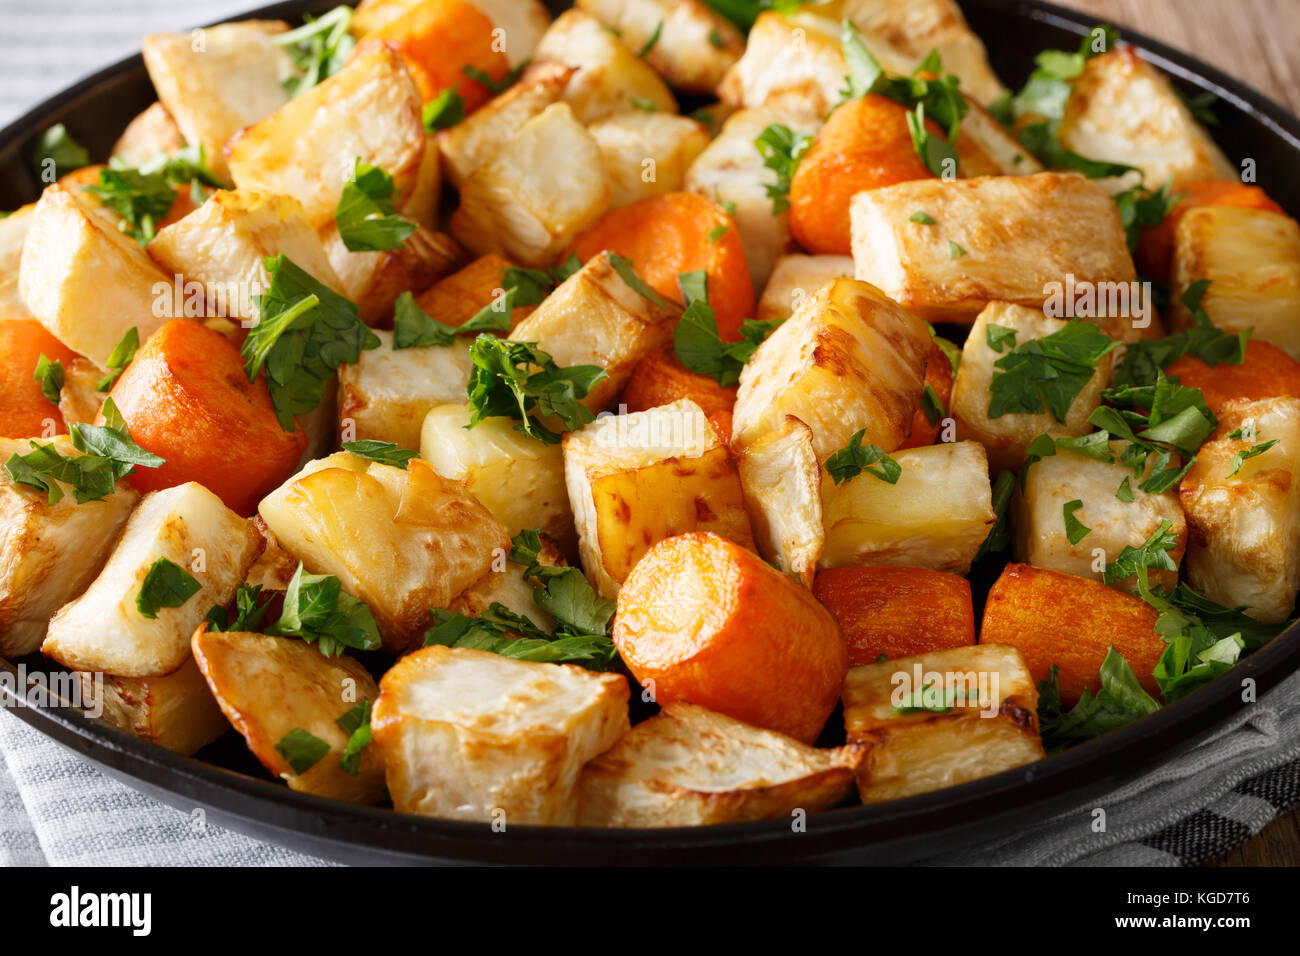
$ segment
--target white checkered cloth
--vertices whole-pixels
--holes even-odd
[[[935,864],[1045,864],[1174,865],[1214,860],[1257,832],[1281,811],[1300,803],[1300,678],[1299,674],[1234,719],[1216,737],[1111,795],[1027,828],[1018,838],[936,859]],[[171,809],[107,777],[7,713],[0,713],[0,865],[311,865],[323,862],[210,825],[201,828],[192,814]],[[213,22],[248,8],[251,0],[51,0],[0,0],[0,126],[10,122],[32,105],[91,72],[137,50],[140,36]],[[1092,832],[1095,808],[1106,810],[1106,833]]]

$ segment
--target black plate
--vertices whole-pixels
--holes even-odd
[[[590,830],[574,828],[513,827],[495,834],[485,825],[417,817],[339,803],[293,792],[265,777],[250,761],[232,755],[231,765],[249,768],[243,773],[173,754],[68,709],[17,707],[12,694],[0,687],[0,702],[30,725],[138,789],[184,811],[202,806],[216,823],[305,852],[350,862],[420,863],[451,862],[601,864],[839,862],[899,862],[941,854],[1017,830],[1032,821],[1114,787],[1196,743],[1242,707],[1242,680],[1253,679],[1260,694],[1300,666],[1300,627],[1296,625],[1217,681],[1186,699],[1132,725],[1045,761],[961,786],[880,805],[844,808],[809,817],[806,832],[796,834],[786,821],[656,830]],[[155,98],[138,54],[89,78],[0,131],[0,210],[34,200],[40,191],[30,163],[34,142],[48,125],[62,121],[93,156],[105,156],[123,126]],[[1252,157],[1272,197],[1294,216],[1300,214],[1300,121],[1269,100],[1204,64],[1130,31],[1123,35],[1186,91],[1210,91],[1221,99],[1216,137],[1235,161]],[[1031,0],[964,0],[968,19],[987,45],[993,66],[1010,86],[1023,82],[1039,49],[1073,47],[1094,21],[1085,16]],[[249,17],[289,19],[333,7],[334,1],[281,3],[249,13]]]

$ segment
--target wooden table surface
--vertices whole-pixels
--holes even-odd
[[[1094,14],[1102,21],[1129,27],[1203,60],[1300,113],[1300,21],[1299,0],[1051,0],[1059,5]],[[1280,815],[1271,825],[1221,861],[1225,866],[1300,866],[1300,809]]]

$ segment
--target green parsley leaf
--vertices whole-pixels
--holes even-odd
[[[664,23],[661,19],[657,24],[653,32],[641,49],[638,52],[638,57],[643,58],[647,56],[654,48],[660,39],[664,25]]]
[[[1140,547],[1126,546],[1113,562],[1108,563],[1103,573],[1103,582],[1108,585],[1131,578],[1141,570],[1150,569],[1177,571],[1177,566],[1170,555],[1178,543],[1178,535],[1171,531],[1172,526],[1169,520],[1163,519],[1157,528]]]
[[[1217,95],[1209,91],[1201,91],[1190,94],[1178,89],[1174,90],[1192,113],[1193,117],[1199,122],[1208,126],[1216,126],[1220,122],[1213,108],[1218,102]]]
[[[679,282],[687,307],[674,330],[674,350],[678,358],[690,371],[713,378],[726,387],[737,383],[741,371],[758,347],[781,321],[744,320],[741,329],[742,339],[737,342],[723,342],[718,331],[715,312],[708,301],[707,274],[703,270],[679,275]]]
[[[1131,667],[1120,653],[1111,646],[1100,668],[1099,675],[1101,688],[1094,697],[1086,688],[1077,704],[1069,711],[1062,710],[1057,681],[1058,667],[1052,664],[1048,679],[1039,684],[1040,699],[1039,708],[1040,727],[1045,747],[1051,754],[1070,746],[1104,734],[1157,711],[1161,705],[1145,691]]]
[[[465,116],[465,101],[454,89],[449,88],[440,92],[437,97],[424,105],[422,111],[422,122],[427,133],[434,133],[454,126],[462,122]]]
[[[458,335],[477,335],[484,332],[509,332],[518,289],[511,287],[460,326],[452,326],[436,321],[419,307],[409,290],[400,294],[394,305],[394,326],[393,349],[398,350],[416,347],[443,347],[452,345]]]
[[[111,398],[106,398],[102,408],[107,424],[100,426],[78,423],[70,429],[73,446],[88,455],[110,460],[115,480],[128,476],[136,466],[156,468],[165,463],[164,459],[143,449],[134,442]]]
[[[1240,450],[1234,455],[1228,475],[1229,478],[1235,477],[1246,460],[1259,456],[1275,445],[1280,440],[1275,439],[1257,444],[1248,449]]]
[[[345,442],[340,445],[343,450],[372,461],[406,470],[408,462],[419,455],[416,451],[400,448],[394,443],[370,439],[351,442]]]
[[[575,254],[571,254],[561,265],[548,269],[531,269],[512,266],[502,271],[502,288],[516,290],[515,305],[520,307],[538,305],[556,288],[579,271],[582,264]]]
[[[651,113],[656,112],[657,108],[655,103],[650,99],[638,96],[628,96],[628,103],[638,110]]]
[[[1016,345],[1017,330],[994,323],[987,323],[986,328],[986,344],[994,351],[1001,354],[1006,347],[1014,349]]]
[[[986,555],[1004,552],[1010,544],[1010,531],[1008,519],[1009,507],[1016,483],[1016,474],[1010,471],[1004,470],[999,473],[992,490],[992,503],[997,519],[977,552],[976,561]]]
[[[300,728],[294,728],[275,744],[275,748],[289,763],[295,774],[304,774],[323,758],[330,750],[329,744]]]
[[[65,370],[60,360],[51,362],[45,354],[40,353],[34,372],[34,380],[41,385],[41,390],[44,397],[54,405],[58,404],[62,388],[65,381]]]
[[[1155,192],[1140,184],[1113,197],[1119,209],[1130,253],[1136,253],[1143,230],[1158,227],[1182,198],[1182,193],[1171,195],[1168,181]]]
[[[1094,324],[1073,320],[1056,332],[1044,337],[1029,340],[995,362],[995,370],[990,387],[989,418],[996,418],[1009,413],[1036,414],[1047,410],[1057,422],[1063,423],[1075,398],[1091,380],[1101,359],[1120,344],[1106,336]]]
[[[90,163],[88,152],[73,138],[64,125],[60,123],[52,126],[45,130],[37,144],[35,160],[36,175],[44,182],[49,181],[46,177],[46,161],[53,161],[53,175],[55,180]]]
[[[1130,480],[1129,476],[1125,476],[1115,494],[1116,498],[1125,503],[1131,503],[1135,501],[1135,496],[1130,484]]]
[[[342,68],[355,43],[350,31],[354,11],[351,7],[340,5],[318,18],[304,14],[304,25],[273,37],[273,42],[285,49],[299,73],[283,81],[284,87],[291,97],[297,97]]]
[[[1082,500],[1076,499],[1063,504],[1063,511],[1064,523],[1067,537],[1071,545],[1076,545],[1091,532],[1091,528],[1085,526],[1077,519],[1076,514],[1083,506]]]
[[[228,607],[221,605],[215,605],[209,610],[205,618],[211,630],[222,631],[236,631],[259,632],[262,621],[271,604],[271,597],[268,595],[266,600],[262,600],[262,586],[244,584],[240,586],[235,595],[236,614],[232,621]]]
[[[1099,430],[1079,437],[1067,436],[1054,439],[1055,446],[1058,451],[1064,449],[1102,462],[1111,463],[1115,460],[1109,444],[1110,440],[1109,434],[1103,430]]]
[[[77,504],[100,500],[113,492],[116,481],[132,469],[109,458],[93,455],[62,456],[53,444],[43,445],[34,440],[28,440],[32,451],[24,455],[12,454],[4,465],[5,471],[15,483],[31,487],[46,494],[48,506],[57,503],[64,495],[60,482],[72,488]]]
[[[107,360],[108,374],[97,382],[96,387],[97,391],[104,392],[108,391],[127,366],[133,359],[140,346],[140,342],[137,327],[133,326],[125,333],[123,337],[114,347]]]
[[[716,49],[724,49],[726,45],[726,41],[718,30],[715,28],[710,30],[708,37],[710,44]]]
[[[159,608],[174,608],[182,606],[203,588],[201,583],[186,570],[165,557],[159,557],[150,567],[143,580],[134,603],[143,618],[156,619]]]
[[[505,340],[489,335],[480,335],[469,349],[472,367],[468,388],[471,410],[470,429],[487,417],[508,417],[519,421],[518,430],[546,444],[559,443],[561,436],[541,420],[555,415],[564,431],[572,431],[593,420],[595,416],[579,403],[594,385],[608,376],[599,366],[560,367],[534,343]]]
[[[241,349],[248,379],[255,382],[257,373],[265,366],[270,395],[282,428],[288,432],[294,431],[294,416],[308,414],[320,405],[327,385],[341,364],[356,362],[363,350],[379,347],[380,341],[361,321],[357,305],[329,289],[282,254],[264,261],[270,282],[265,292],[253,298],[258,316]]]
[[[284,594],[283,611],[278,621],[267,629],[268,634],[299,638],[315,645],[325,657],[339,656],[345,648],[375,650],[382,646],[375,621],[368,605],[343,591],[339,580],[336,576],[307,574],[300,562]]]
[[[846,446],[833,454],[826,460],[824,468],[837,485],[853,479],[865,471],[890,484],[896,484],[902,473],[901,465],[876,445],[862,445],[865,433],[864,429],[854,433]]]
[[[611,265],[626,284],[640,295],[658,308],[666,307],[665,301],[636,273],[633,263],[628,259],[614,253],[609,253],[608,258]]]
[[[518,80],[526,66],[525,62],[508,71],[506,75],[500,80],[496,80],[487,73],[479,68],[471,65],[464,66],[461,71],[464,75],[486,87],[494,96],[500,94],[513,85]]]
[[[932,386],[926,384],[923,390],[920,405],[922,411],[930,425],[935,426],[945,417],[946,413],[942,402]]]
[[[349,251],[385,251],[399,248],[415,229],[415,224],[396,214],[394,206],[395,188],[393,177],[381,168],[362,162],[358,158],[355,162],[351,179],[344,187],[334,215],[340,237]]]
[[[968,254],[966,250],[954,241],[949,240],[949,245],[950,259],[955,259],[964,256]]]
[[[814,138],[811,134],[793,131],[783,124],[769,124],[755,140],[755,145],[764,161],[764,166],[776,173],[776,182],[764,185],[767,196],[771,199],[773,216],[789,210],[789,192],[792,180],[801,160],[812,144]]]
[[[918,210],[909,217],[909,221],[919,224],[929,226],[936,225],[937,221],[927,213],[921,210]]]
[[[716,244],[728,232],[728,226],[724,223],[713,228],[708,234],[708,239],[711,244]]]
[[[892,707],[893,714],[906,715],[924,713],[947,713],[955,709],[959,701],[965,704],[976,703],[967,697],[966,689],[960,689],[954,686],[942,686],[937,680],[904,696],[901,704]]]
[[[354,776],[359,772],[362,751],[370,744],[372,737],[370,721],[372,708],[372,701],[363,700],[335,721],[349,738],[339,764],[345,772]]]
[[[99,171],[99,184],[83,187],[85,191],[95,196],[103,204],[122,217],[118,227],[143,247],[156,235],[156,224],[166,216],[175,202],[177,194],[174,184],[162,173],[147,173],[118,164],[111,164]]]

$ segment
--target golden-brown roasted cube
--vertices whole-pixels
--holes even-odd
[[[63,344],[103,366],[119,341],[132,326],[137,328],[142,343],[168,319],[166,304],[171,301],[172,284],[137,243],[117,229],[117,216],[76,190],[55,184],[46,188],[34,209],[23,249],[19,277],[19,293],[34,316]]]
[[[431,223],[437,193],[424,181],[439,174],[435,155],[426,163],[426,138],[421,117],[423,100],[399,56],[384,46],[351,60],[342,70],[290,101],[258,123],[245,128],[226,146],[226,158],[237,187],[289,195],[299,200],[308,219],[317,230],[331,223],[341,194],[358,160],[379,167],[393,177],[399,212],[422,223]]]
[[[995,522],[987,460],[983,447],[975,442],[954,442],[903,450],[892,454],[903,472],[895,485],[867,472],[836,486],[827,475],[822,481],[822,506],[826,538],[820,564],[826,568],[859,565],[897,565],[966,574],[977,552]]]
[[[643,51],[644,60],[676,89],[712,95],[728,70],[744,52],[745,40],[736,28],[701,0],[578,0],[577,8],[594,16],[617,31],[624,44],[634,51]]]
[[[822,126],[820,114],[810,110],[797,95],[771,98],[763,106],[738,111],[727,119],[718,135],[696,159],[687,172],[684,188],[713,200],[730,212],[744,248],[746,260],[756,292],[761,291],[779,257],[785,253],[791,242],[788,211],[774,213],[772,199],[766,188],[777,184],[777,173],[766,165],[754,142],[770,124],[784,125],[795,133],[812,137]]]
[[[1014,525],[1015,559],[1034,566],[1068,573],[1080,577],[1100,580],[1106,564],[1115,560],[1127,545],[1138,549],[1166,520],[1179,542],[1169,555],[1177,566],[1186,548],[1186,521],[1174,490],[1156,494],[1143,491],[1140,486],[1152,473],[1156,456],[1149,457],[1143,476],[1134,477],[1131,469],[1119,461],[1127,442],[1115,441],[1111,443],[1112,462],[1101,461],[1060,447],[1056,454],[1033,464],[1025,477],[1023,489],[1017,496]],[[1075,500],[1083,502],[1072,516],[1090,531],[1073,545],[1068,538],[1063,508]],[[1147,575],[1151,583],[1171,591],[1178,583],[1178,570],[1150,569]],[[1130,593],[1137,593],[1137,577],[1130,577],[1114,585]],[[1132,501],[1122,501],[1115,495],[1127,477]]]
[[[813,446],[813,435],[807,425],[793,416],[787,416],[779,429],[769,432],[737,454],[737,464],[746,506],[759,553],[783,571],[796,577],[810,588],[825,543],[825,532],[822,521],[821,472]]]
[[[582,766],[614,744],[627,731],[629,688],[623,675],[594,673],[572,665],[523,662],[477,650],[433,645],[404,656],[383,676],[371,723],[374,743],[383,755],[393,806],[400,812],[511,825],[566,825],[577,820],[577,783]]]
[[[406,449],[419,450],[424,419],[430,409],[442,403],[464,401],[471,368],[469,349],[472,339],[468,337],[457,338],[451,345],[394,349],[392,345],[394,333],[386,330],[374,330],[381,343],[378,348],[361,352],[357,362],[339,366],[339,429],[344,441],[371,439],[390,442]]]
[[[523,124],[492,160],[477,168],[461,185],[461,204],[450,221],[453,235],[477,255],[494,252],[529,266],[549,266],[582,230],[601,216],[608,207],[609,189],[600,148],[566,103],[555,103]]]
[[[102,705],[102,717],[109,723],[153,744],[183,755],[189,755],[221,737],[230,727],[192,657],[188,655],[183,664],[170,674],[144,677],[120,677],[100,672],[76,671],[84,701],[94,698],[97,708]]]
[[[657,112],[634,111],[616,114],[590,124],[589,130],[603,154],[610,188],[610,209],[617,208],[647,197],[681,190],[688,168],[709,143],[709,135],[700,123],[690,118]]]
[[[226,178],[227,169],[222,147],[240,130],[267,117],[290,100],[283,83],[295,70],[286,50],[276,44],[273,39],[290,28],[282,21],[242,21],[226,23],[185,34],[162,34],[145,37],[141,44],[144,61],[161,103],[188,143],[202,145],[205,160],[216,175]]]
[[[350,774],[341,762],[351,734],[339,721],[364,702],[373,702],[378,696],[378,686],[365,668],[349,656],[325,657],[317,647],[297,639],[242,632],[211,631],[202,625],[192,636],[193,657],[226,718],[245,739],[252,753],[274,775],[285,780],[290,789],[354,803],[376,803],[384,797],[384,767],[376,748],[369,746],[360,751],[355,771]],[[277,746],[292,731],[304,731],[328,746],[328,751],[308,767],[298,771]]]
[[[852,242],[857,277],[876,285],[901,305],[932,321],[971,322],[990,301],[1003,301],[1040,309],[1068,274],[1079,284],[1135,283],[1136,274],[1116,205],[1103,190],[1078,174],[1045,172],[1030,176],[1000,176],[951,181],[932,179],[901,183],[856,194],[851,204]],[[936,222],[928,226],[910,220],[921,209]]]
[[[805,112],[822,117],[839,101],[848,70],[841,48],[840,21],[832,16],[824,16],[815,8],[802,6],[789,14],[767,11],[760,13],[748,35],[744,54],[728,71],[718,89],[718,95],[723,102],[739,109],[756,109],[779,97],[795,101]]]
[[[611,748],[585,766],[580,781],[580,825],[635,827],[689,826],[789,817],[794,811],[817,812],[834,806],[850,789],[866,748],[854,745],[818,750],[777,732],[761,729],[692,704],[679,702],[667,704],[659,714],[637,725]]]
[[[458,243],[448,235],[434,231],[417,223],[414,230],[396,249],[380,251],[353,251],[348,249],[336,226],[327,227],[323,235],[325,253],[344,290],[345,297],[358,304],[362,321],[369,325],[384,324],[391,318],[395,302],[403,292],[422,293],[434,283],[452,273],[465,263],[465,253]]]
[[[238,189],[216,191],[208,201],[175,223],[160,230],[148,246],[148,253],[167,273],[181,275],[186,282],[201,283],[207,297],[207,313],[247,321],[257,318],[253,297],[264,292],[269,283],[264,260],[282,253],[331,290],[345,294],[343,284],[331,265],[318,235],[306,218],[301,205],[292,196]]]
[[[131,514],[98,576],[81,595],[62,607],[50,621],[41,652],[76,670],[101,671],[121,677],[151,677],[171,674],[190,657],[189,638],[212,606],[229,603],[261,548],[261,539],[250,523],[226,507],[217,496],[198,483],[192,482],[147,494]],[[158,559],[170,560],[199,582],[201,588],[177,607],[158,606],[152,618],[145,615],[139,601],[143,583]]]
[[[559,62],[578,70],[569,81],[564,97],[581,123],[589,123],[615,113],[637,108],[634,103],[642,102],[661,112],[677,113],[677,104],[664,81],[631,49],[596,18],[580,10],[570,9],[554,21],[539,42],[533,58],[537,62]]]
[[[931,335],[926,324],[866,282],[839,278],[807,298],[791,318],[781,325],[761,344],[741,373],[733,421],[732,446],[742,450],[767,433],[780,428],[789,414],[798,418],[812,429],[814,446],[819,463],[845,446],[856,431],[866,430],[865,442],[892,452],[908,438],[914,411],[920,398]]]
[[[338,576],[344,590],[370,606],[386,649],[392,652],[403,650],[419,639],[430,623],[430,609],[443,607],[490,570],[495,552],[505,555],[511,541],[489,512],[458,483],[440,477],[430,465],[416,458],[404,470],[340,453],[310,465],[260,502],[259,513],[282,546],[301,561],[309,572]]]
[[[1040,311],[1000,302],[992,302],[980,313],[965,342],[954,385],[949,410],[955,420],[959,439],[977,441],[984,445],[992,469],[1018,470],[1024,462],[1027,445],[1041,433],[1055,437],[1084,435],[1093,429],[1087,419],[1101,403],[1101,393],[1108,386],[1114,353],[1103,357],[1092,377],[1071,403],[1065,422],[1057,422],[1051,413],[1045,410],[1038,414],[1012,413],[990,418],[991,384],[994,376],[1001,373],[995,365],[1015,348],[1060,331],[1067,325],[1067,321],[1045,317]],[[998,351],[988,344],[989,326],[1013,330],[1016,337]]]
[[[15,210],[0,220],[0,320],[11,318],[34,318],[21,296],[18,286],[22,250],[31,222],[35,204],[29,204]]]
[[[943,650],[854,668],[846,676],[843,695],[847,739],[869,747],[858,773],[859,794],[864,804],[878,803],[960,784],[1035,762],[1045,756],[1037,719],[1038,689],[1018,649],[992,644]]]
[[[1300,310],[1300,225],[1292,218],[1268,211],[1219,206],[1190,209],[1177,224],[1175,245],[1174,290],[1171,327],[1180,331],[1194,324],[1181,296],[1191,284],[1203,279],[1212,280],[1200,303],[1216,326],[1232,332],[1254,328],[1253,336],[1282,348],[1293,358],[1300,359],[1300,324],[1295,319]]]
[[[172,116],[160,102],[154,102],[134,118],[127,126],[112,148],[111,156],[131,167],[137,167],[161,154],[171,155],[185,148],[186,144],[184,137]],[[207,162],[208,156],[205,150],[204,158]]]
[[[607,377],[596,384],[581,403],[594,412],[610,407],[641,357],[669,343],[674,325],[681,314],[680,306],[666,300],[651,301],[627,283],[615,268],[606,252],[589,259],[578,272],[568,278],[530,315],[516,326],[508,338],[517,341],[536,342],[559,366],[598,365],[606,370]]]
[[[713,532],[752,549],[754,543],[736,466],[725,443],[721,440],[698,405],[688,399],[642,412],[603,417],[564,437],[564,475],[577,529],[582,563],[594,587],[603,595],[612,599],[634,565],[658,540],[695,531]]]
[[[1179,489],[1188,527],[1186,568],[1190,584],[1218,603],[1231,607],[1245,606],[1249,615],[1266,622],[1281,622],[1290,616],[1300,584],[1300,398],[1288,397],[1252,401],[1230,400],[1219,414],[1219,428],[1212,440],[1204,444]],[[1273,441],[1278,442],[1250,459],[1244,456],[1256,446]]]
[[[572,515],[565,486],[563,457],[560,444],[546,444],[521,433],[513,419],[489,417],[469,429],[470,409],[465,401],[434,405],[425,417],[418,447],[422,456],[443,477],[461,482],[492,514],[512,537],[527,529],[538,529],[562,542],[569,550],[576,543]]]
[[[1236,171],[1162,74],[1140,57],[1132,47],[1124,45],[1088,61],[1081,76],[1075,79],[1058,133],[1062,146],[1091,159],[1120,163],[1138,168],[1151,188],[1170,182],[1175,193],[1180,184],[1203,180],[1236,178]],[[1132,175],[1108,181],[1114,192],[1131,185]]]
[[[804,302],[823,286],[838,278],[853,278],[854,265],[852,257],[833,255],[812,255],[796,253],[780,256],[772,271],[757,307],[757,318],[766,321],[789,318]]]
[[[63,496],[51,505],[45,492],[14,482],[7,473],[0,473],[0,655],[10,658],[34,652],[44,638],[50,616],[65,603],[81,594],[101,570],[119,531],[140,496],[125,479],[118,482],[113,492],[102,500],[77,504],[70,486],[58,483]],[[0,438],[0,462],[33,451],[27,440]],[[78,456],[67,435],[58,435],[40,445],[51,445],[62,456]]]

